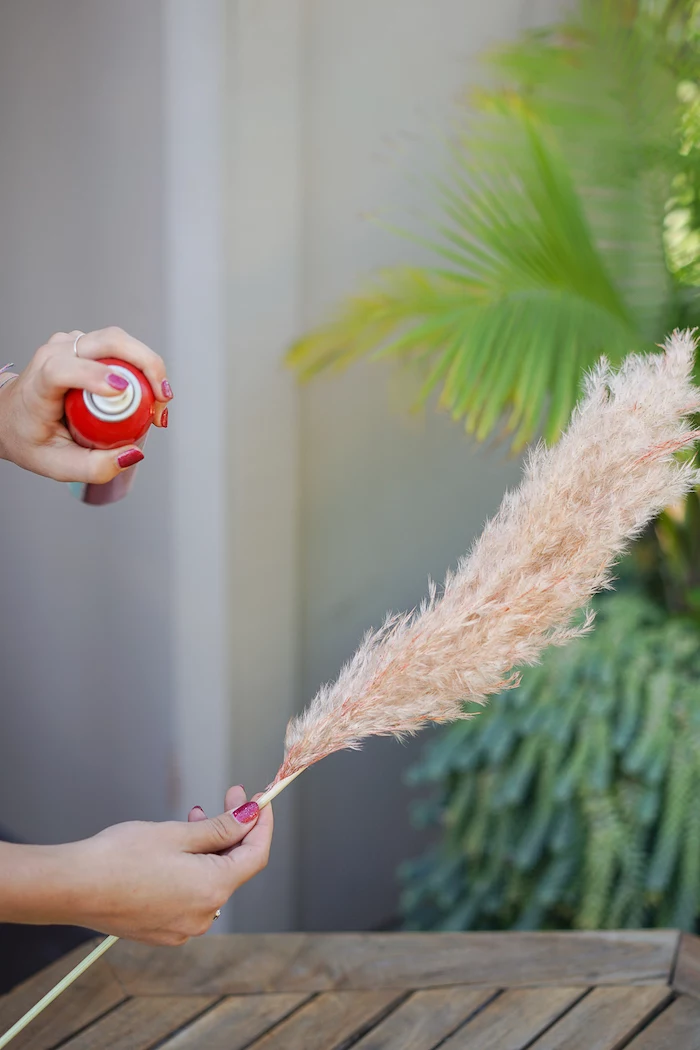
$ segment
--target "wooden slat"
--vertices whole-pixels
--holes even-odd
[[[676,931],[627,931],[611,933],[386,934],[299,935],[291,934],[213,936],[195,940],[178,949],[154,948],[121,942],[110,952],[110,964],[130,994],[242,994],[266,991],[308,992],[338,989],[356,990],[381,988],[412,989],[458,984],[494,986],[649,983],[669,980],[678,938]]]
[[[495,989],[457,987],[443,988],[417,991],[375,1027],[352,1048],[355,1050],[432,1050],[497,993]]]
[[[675,990],[700,999],[700,939],[696,936],[685,933],[681,936],[676,964],[672,982]]]
[[[584,993],[583,988],[550,987],[542,988],[507,990],[445,1042],[443,1050],[520,1050],[531,1043],[533,1039],[576,1002]]]
[[[672,991],[666,986],[652,987],[596,988],[534,1044],[533,1050],[618,1050],[626,1044],[660,1008],[671,999]]]
[[[397,1000],[396,995],[385,991],[362,991],[358,992],[332,992],[321,994],[251,1045],[251,1050],[335,1050],[354,1036],[361,1034],[382,1016]]]
[[[225,999],[218,1005],[164,1044],[163,1050],[241,1050],[303,1004],[309,998],[305,994],[272,993],[264,995],[233,996]]]
[[[210,997],[180,997],[165,996],[131,999],[86,1029],[62,1046],[62,1050],[148,1050],[196,1016],[214,1004],[217,1000]]]
[[[625,1050],[700,1050],[700,1002],[688,996],[684,996],[674,1002],[630,1043]]]
[[[48,1050],[123,1001],[126,995],[113,973],[107,959],[101,959],[94,964],[11,1043],[13,1050]],[[94,948],[98,939],[82,945],[36,975],[21,984],[0,1001],[0,1033],[1,1035]]]

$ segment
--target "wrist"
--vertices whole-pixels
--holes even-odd
[[[11,389],[18,375],[7,370],[12,366],[6,366],[0,369],[0,459],[11,460],[11,456],[8,450],[8,445],[6,439],[6,427]]]
[[[85,898],[84,890],[77,884],[76,875],[78,858],[74,855],[79,844],[41,846],[0,843],[0,921],[36,924],[80,924]]]

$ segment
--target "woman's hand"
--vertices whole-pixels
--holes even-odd
[[[209,930],[217,912],[237,888],[264,868],[268,860],[273,824],[271,808],[259,811],[256,802],[246,802],[242,788],[232,788],[226,796],[226,813],[212,819],[158,823],[132,822],[112,827],[87,840],[62,846],[4,846],[0,853],[0,921],[75,924],[154,945],[178,945]]]
[[[178,945],[209,930],[218,909],[224,905],[234,891],[267,865],[273,825],[272,810],[268,807],[259,812],[256,802],[246,803],[244,790],[234,787],[226,796],[226,813],[214,818],[163,824],[131,823],[115,826],[80,844],[84,869],[90,875],[82,891],[84,905],[88,910],[82,924],[102,931],[153,944]]]
[[[110,368],[99,363],[99,358],[116,357],[137,366],[149,380],[156,399],[156,425],[166,428],[168,420],[167,402],[173,397],[162,359],[145,345],[118,328],[108,328],[84,334],[77,332],[55,334],[38,350],[25,370],[14,378],[12,373],[0,374],[0,457],[11,461],[23,468],[59,481],[102,483],[109,481],[133,462],[134,445],[107,451],[85,449],[74,443],[63,423],[65,395],[70,388],[84,389],[107,397],[119,393],[123,379],[112,374]],[[73,352],[75,340],[79,335],[78,356]],[[120,464],[121,456],[127,461]]]

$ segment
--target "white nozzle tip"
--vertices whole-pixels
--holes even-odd
[[[84,390],[83,395],[85,405],[92,415],[106,422],[117,422],[130,417],[139,407],[141,400],[141,387],[136,377],[127,369],[118,365],[112,365],[110,370],[126,379],[129,385],[125,390],[109,396],[94,394]]]
[[[134,390],[130,385],[127,389],[120,393],[115,393],[115,395],[106,396],[95,394],[91,395],[91,399],[94,406],[99,411],[108,415],[119,415],[130,407],[134,399]]]

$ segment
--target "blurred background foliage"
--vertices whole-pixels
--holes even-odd
[[[570,416],[584,372],[604,353],[615,363],[631,350],[653,350],[670,330],[700,322],[700,0],[581,0],[567,21],[527,34],[489,57],[489,86],[469,93],[448,169],[435,186],[439,217],[423,231],[395,231],[419,241],[433,256],[430,265],[393,267],[374,276],[321,327],[302,338],[290,351],[289,363],[304,380],[367,355],[411,359],[423,375],[422,397],[432,396],[477,438],[506,437],[515,452],[539,435],[554,442]],[[700,909],[700,818],[695,801],[700,788],[700,500],[695,492],[684,504],[668,509],[636,545],[623,570],[621,593],[597,600],[598,630],[525,674],[521,688],[496,698],[477,718],[449,729],[433,740],[413,777],[432,791],[416,808],[416,820],[441,830],[434,850],[403,868],[405,921],[413,928],[474,928],[671,925],[693,928]]]
[[[693,927],[700,903],[700,732],[700,647],[695,623],[669,616],[656,603],[632,589],[599,600],[596,631],[567,650],[555,650],[540,667],[528,671],[519,690],[499,695],[474,721],[461,723],[432,742],[412,776],[414,783],[440,786],[437,794],[415,805],[416,822],[440,825],[442,836],[435,849],[404,867],[403,905],[408,927],[423,929]]]
[[[604,352],[615,362],[632,348],[652,349],[672,327],[693,325],[700,314],[700,89],[695,80],[700,49],[697,4],[669,2],[660,14],[652,5],[621,0],[583,0],[576,20],[529,34],[489,58],[496,86],[468,94],[463,127],[454,144],[450,168],[435,187],[440,211],[433,229],[408,234],[433,252],[435,265],[390,268],[374,277],[322,327],[303,337],[291,351],[288,360],[304,379],[367,354],[411,358],[425,370],[424,397],[439,389],[440,404],[480,439],[503,429],[517,450],[543,430],[546,440],[555,440],[571,413],[582,373]]]

